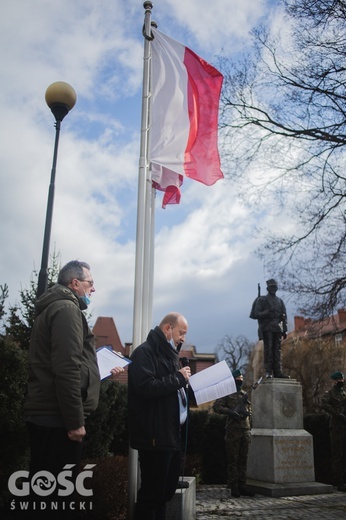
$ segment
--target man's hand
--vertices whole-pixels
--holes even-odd
[[[111,375],[110,379],[114,381],[115,380],[116,380],[118,375],[123,372],[124,372],[124,368],[122,367],[114,367],[111,371]]]
[[[68,436],[71,441],[75,441],[81,443],[83,439],[83,438],[86,434],[86,431],[84,426],[81,427],[77,429],[68,431]]]
[[[189,366],[188,366],[181,368],[179,371],[184,377],[186,381],[188,381],[190,376],[191,376],[191,370]]]

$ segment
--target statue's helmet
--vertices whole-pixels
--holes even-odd
[[[275,286],[277,289],[278,285],[275,279],[270,279],[266,281],[266,283],[267,287],[274,286]]]

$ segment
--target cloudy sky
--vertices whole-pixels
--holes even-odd
[[[0,7],[1,24],[0,155],[1,188],[0,193],[1,231],[0,284],[9,284],[11,304],[16,302],[21,287],[27,287],[33,271],[40,268],[45,216],[55,133],[53,116],[45,103],[45,89],[52,83],[59,80],[69,82],[77,92],[77,104],[62,123],[56,179],[51,249],[60,254],[62,264],[76,257],[91,264],[96,289],[91,306],[94,321],[97,316],[113,316],[123,343],[132,340],[135,247],[143,53],[142,29],[144,18],[143,2],[139,0],[58,0],[2,0]],[[256,323],[247,318],[260,281],[263,288],[270,274],[253,253],[259,243],[255,233],[256,218],[236,200],[234,187],[227,178],[210,187],[186,179],[182,188],[182,204],[161,209],[161,193],[157,197],[153,326],[168,312],[174,310],[184,313],[189,321],[188,343],[194,344],[199,352],[212,352],[225,335],[244,335],[252,340],[256,339]],[[156,0],[151,16],[161,31],[182,42],[215,66],[219,54],[233,56],[250,42],[249,32],[253,26],[276,15],[274,0],[183,0]],[[271,225],[270,216],[265,216],[267,226]]]

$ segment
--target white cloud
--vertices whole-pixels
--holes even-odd
[[[18,289],[29,282],[32,271],[40,266],[45,215],[54,141],[54,119],[44,101],[45,90],[52,81],[63,80],[73,85],[77,93],[77,104],[62,123],[57,167],[51,249],[60,252],[63,264],[74,257],[91,263],[96,289],[91,308],[94,316],[113,316],[123,341],[131,341],[132,329],[135,244],[143,46],[142,29],[144,12],[142,3],[137,1],[96,0],[50,1],[2,0],[0,7],[2,30],[0,34],[1,72],[0,108],[1,114],[0,168],[2,184],[0,195],[1,229],[0,284],[9,284],[11,304],[18,298]],[[261,263],[251,255],[258,241],[253,232],[256,222],[234,197],[232,184],[222,181],[209,187],[185,180],[181,205],[161,210],[158,194],[156,217],[155,286],[153,325],[167,312],[173,309],[186,313],[190,326],[188,341],[195,344],[199,350],[212,351],[224,334],[256,336],[256,326],[247,316],[259,282],[264,276]],[[179,4],[170,0],[162,0],[153,8],[153,19],[158,20],[160,29],[208,56],[214,56],[222,48],[231,53],[246,37],[251,26],[264,12],[265,2],[217,1],[188,0]]]
[[[153,17],[169,14],[171,18],[178,22],[178,27],[165,27],[159,23],[159,29],[164,32],[168,30],[171,36],[179,40],[184,36],[189,40],[184,42],[188,45],[198,46],[198,50],[204,49],[209,53],[219,53],[223,48],[227,54],[237,51],[249,37],[249,32],[259,19],[265,12],[266,0],[259,0],[249,3],[239,0],[214,0],[212,3],[208,0],[177,2],[173,0],[164,0],[157,7],[157,13],[154,5]]]

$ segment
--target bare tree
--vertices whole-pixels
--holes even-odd
[[[282,0],[283,12],[279,31],[275,31],[277,24],[270,27],[261,26],[253,31],[253,49],[238,62],[221,58],[220,65],[225,77],[221,103],[221,147],[227,169],[225,173],[234,182],[238,182],[239,193],[255,211],[277,213],[279,225],[277,230],[259,229],[264,238],[264,245],[258,252],[266,259],[268,271],[280,279],[284,290],[299,295],[300,313],[317,318],[332,314],[335,307],[346,304],[346,275],[344,265],[346,246],[346,175],[345,167],[346,123],[346,0]]]
[[[335,337],[307,339],[302,338],[289,341],[283,343],[283,353],[285,361],[285,367],[290,375],[301,383],[303,395],[303,402],[305,413],[321,412],[320,404],[320,400],[325,391],[329,389],[331,385],[330,374],[339,367],[344,366],[346,360],[345,345],[339,344],[335,344]]]
[[[249,341],[246,337],[241,335],[234,338],[229,335],[225,335],[224,337],[216,347],[216,351],[222,359],[225,359],[227,363],[231,370],[239,369],[245,372],[249,367],[249,358],[251,353],[255,346],[255,343]]]

